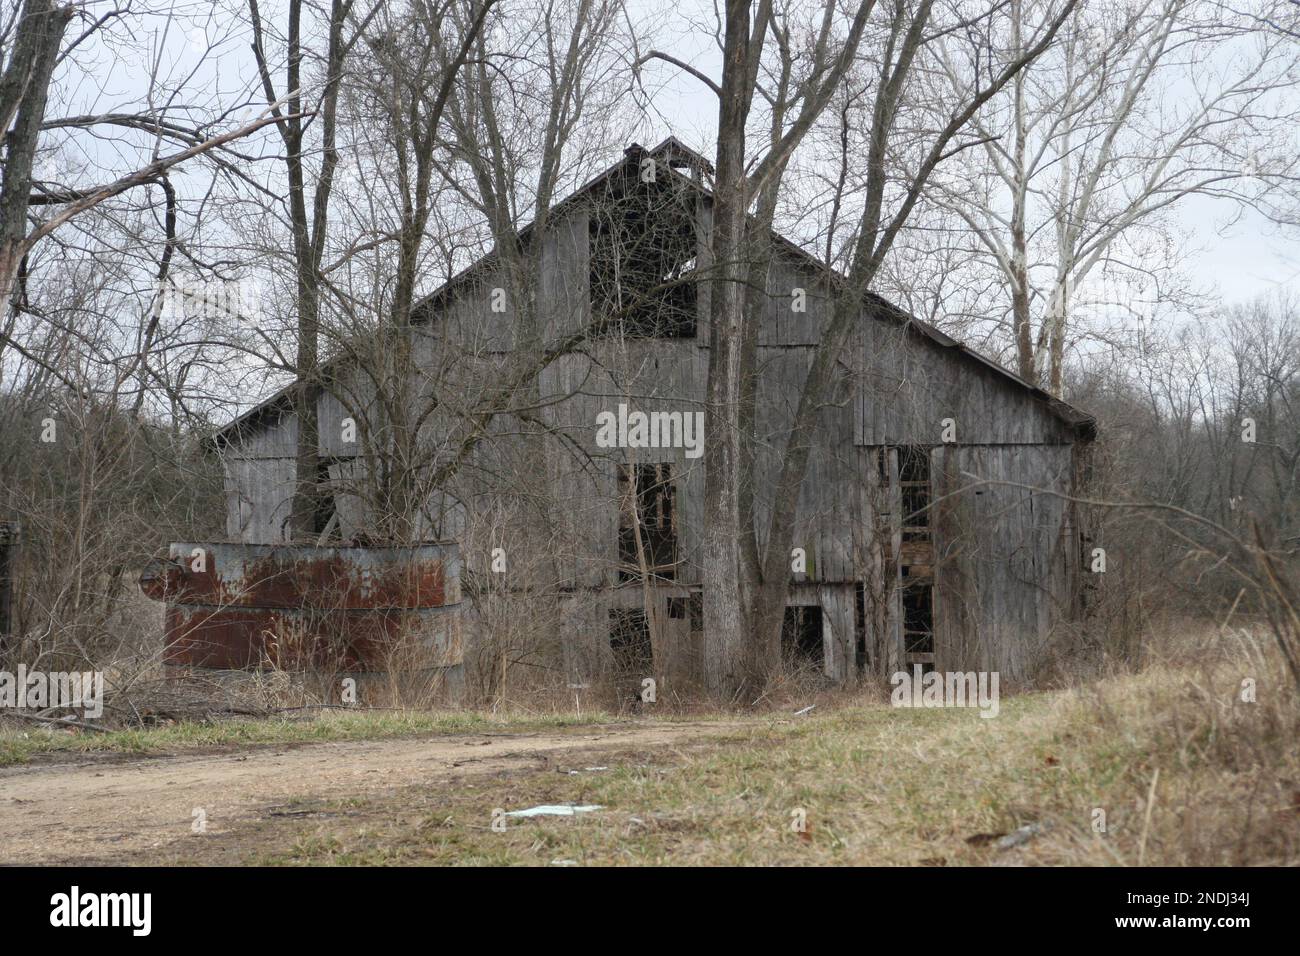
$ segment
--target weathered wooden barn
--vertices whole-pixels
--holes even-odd
[[[688,678],[700,670],[703,460],[675,426],[703,408],[709,344],[709,284],[709,272],[710,168],[705,160],[671,138],[653,150],[629,149],[626,158],[553,209],[543,234],[523,233],[526,248],[541,252],[536,307],[519,316],[501,260],[490,254],[425,298],[416,311],[411,354],[417,377],[402,402],[428,410],[418,418],[426,472],[446,475],[422,494],[421,536],[460,541],[470,601],[478,602],[481,641],[499,627],[548,629],[571,682],[612,670]],[[994,669],[1011,678],[1031,678],[1080,606],[1086,541],[1081,516],[1069,497],[1083,477],[1094,420],[877,297],[871,297],[840,366],[836,398],[823,409],[797,518],[804,564],[794,563],[786,643],[789,655],[839,681],[915,663],[943,670]],[[755,522],[762,535],[789,425],[838,277],[800,247],[774,234],[765,295],[753,296],[759,324]],[[319,522],[345,540],[373,535],[383,500],[375,494],[384,418],[381,378],[363,360],[341,357],[332,362],[318,401],[322,476],[333,492]],[[283,542],[293,483],[296,424],[286,391],[222,429],[217,441],[225,466],[230,538],[256,544]],[[543,356],[527,410],[499,408],[481,441],[463,443],[464,427],[523,348]],[[664,440],[616,448],[599,439],[600,423],[637,411],[660,414]]]

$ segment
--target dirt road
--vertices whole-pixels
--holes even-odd
[[[379,741],[274,746],[214,754],[84,760],[45,766],[24,766],[0,769],[0,864],[111,863],[125,855],[151,850],[189,836],[200,815],[208,833],[218,833],[268,814],[292,814],[294,801],[370,796],[412,785],[444,785],[454,777],[565,765],[565,758],[603,749],[668,747],[694,740],[726,734],[734,726],[716,722],[577,728],[566,731],[511,734],[476,734]]]

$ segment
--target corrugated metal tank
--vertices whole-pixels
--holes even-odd
[[[428,543],[403,547],[330,547],[199,542],[171,543],[168,559],[155,561],[143,572],[139,584],[146,595],[166,603],[164,664],[217,669],[329,667],[342,670],[383,671],[402,636],[414,637],[423,665],[458,670],[464,659],[460,617],[460,555],[456,543]]]

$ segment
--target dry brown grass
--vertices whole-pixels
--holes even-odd
[[[890,708],[879,687],[836,693],[796,684],[774,690],[764,713],[729,714],[716,733],[682,745],[601,753],[601,772],[556,773],[554,767],[475,774],[471,762],[456,786],[410,786],[382,795],[321,804],[322,813],[263,821],[184,848],[187,860],[374,863],[392,862],[549,864],[558,859],[590,864],[855,864],[1294,865],[1300,861],[1300,704],[1276,647],[1264,633],[1183,624],[1148,642],[1141,672],[1117,664],[1106,676],[1060,690],[1003,696],[999,717],[983,720],[975,710]],[[604,810],[583,817],[513,821],[503,834],[489,827],[493,809],[568,802],[601,804]],[[579,723],[590,711],[559,700],[534,703],[520,718]],[[442,732],[432,713],[409,727],[393,716],[402,733]],[[352,738],[382,731],[349,716],[337,726]],[[1023,827],[1034,827],[1031,838],[1009,849],[998,842]],[[331,722],[313,723],[307,739],[332,739]],[[806,831],[791,828],[796,810],[806,813]],[[1242,700],[1245,680],[1254,680],[1255,701]],[[796,719],[792,711],[815,701],[816,711]],[[576,752],[565,766],[586,766]],[[668,699],[656,717],[674,712]]]
[[[1061,797],[1076,802],[1093,794],[1094,806],[1107,810],[1108,833],[1098,834],[1067,813],[1058,837],[1044,841],[1034,855],[1043,862],[1190,865],[1290,864],[1300,858],[1300,711],[1296,691],[1271,639],[1256,629],[1215,630],[1185,624],[1149,647],[1150,663],[1139,673],[1112,677],[1069,691],[1038,717],[1037,740],[1060,746]],[[1254,703],[1243,699],[1245,681],[1254,681]]]
[[[741,728],[670,750],[635,750],[600,756],[607,771],[560,775],[550,768],[470,779],[455,788],[409,788],[380,799],[345,801],[320,817],[229,834],[221,858],[282,863],[498,863],[546,865],[561,859],[587,864],[1211,865],[1294,864],[1300,861],[1300,707],[1276,652],[1261,638],[1188,628],[1152,645],[1149,667],[1139,673],[1119,673],[1073,689],[1006,697],[997,719],[981,719],[974,710],[889,708],[871,696],[797,718],[775,714],[749,718]],[[576,818],[513,821],[503,834],[489,827],[492,809],[567,802],[601,804],[605,810]],[[998,842],[1021,827],[1034,827],[1034,836],[1010,849]],[[1256,680],[1256,702],[1241,700],[1242,680]],[[796,809],[806,812],[806,831],[792,829]]]

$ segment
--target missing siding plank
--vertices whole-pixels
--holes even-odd
[[[870,666],[867,636],[866,609],[866,587],[864,582],[858,581],[854,587],[854,619],[856,667],[860,673]]]
[[[915,541],[929,541],[931,534],[931,486],[928,448],[908,446],[900,449],[899,460],[899,484],[901,499],[902,537],[904,542]]]
[[[673,188],[668,177],[652,182],[639,182],[633,166],[630,175],[613,178],[604,195],[592,206],[589,221],[589,285],[593,316],[612,333],[633,337],[692,338],[696,335],[697,288],[695,279],[697,238],[694,199]]]
[[[312,534],[321,535],[332,529],[330,523],[336,512],[336,503],[329,468],[331,463],[326,459],[318,459],[316,479],[313,497]]]

